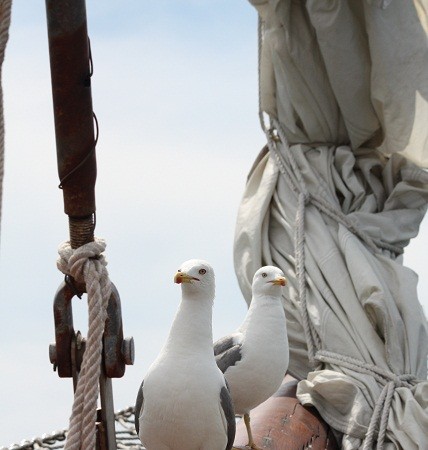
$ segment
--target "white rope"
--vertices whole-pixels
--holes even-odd
[[[4,171],[4,149],[5,139],[4,118],[3,95],[3,89],[1,81],[2,77],[2,68],[5,55],[5,51],[8,40],[11,17],[11,10],[12,0],[1,0],[0,3],[0,230],[1,232],[2,210],[3,187]]]
[[[72,276],[77,282],[85,284],[88,300],[88,333],[85,350],[74,399],[65,450],[93,450],[95,446],[95,428],[99,378],[100,374],[102,353],[102,337],[107,314],[106,309],[111,293],[111,285],[106,267],[107,263],[102,253],[105,249],[106,245],[103,240],[95,238],[95,241],[73,250],[68,242],[63,243],[59,249],[60,258],[57,263],[58,268],[65,274]]]
[[[262,76],[261,57],[262,53],[263,41],[264,25],[260,15],[258,17],[258,95],[259,117],[260,123],[262,130],[266,133],[269,128],[271,128],[266,125],[263,111],[262,104],[261,80]]]
[[[384,386],[375,404],[374,408],[363,445],[363,450],[372,450],[374,443],[377,435],[377,450],[382,450],[384,446],[389,415],[393,396],[396,388],[401,387],[410,388],[419,382],[412,374],[407,374],[397,375],[392,372],[356,359],[350,357],[327,351],[318,351],[316,355],[316,359],[321,362],[340,366],[354,371],[359,373],[371,375],[379,383]]]

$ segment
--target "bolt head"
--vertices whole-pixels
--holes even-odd
[[[123,358],[126,365],[133,365],[135,356],[134,341],[133,337],[128,337],[130,338],[124,338],[122,342],[122,350],[121,348]]]
[[[49,345],[49,356],[50,362],[54,365],[56,365],[57,361],[56,343],[53,343]]]

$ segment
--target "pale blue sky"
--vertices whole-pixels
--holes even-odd
[[[257,16],[245,0],[141,0],[103,1],[87,0],[88,17],[95,71],[92,81],[94,109],[100,124],[100,137],[97,149],[98,166],[97,197],[97,235],[106,239],[110,276],[121,294],[125,335],[133,335],[136,342],[136,361],[121,380],[114,380],[115,408],[120,409],[133,404],[139,383],[164,341],[180,297],[180,289],[172,283],[174,271],[182,261],[195,257],[207,259],[215,267],[217,278],[217,296],[214,309],[214,337],[219,337],[237,326],[245,313],[245,305],[237,286],[232,264],[232,251],[235,220],[247,173],[264,142],[257,115]],[[58,245],[69,237],[57,176],[44,1],[15,0],[3,78],[6,124],[6,160],[0,269],[1,328],[0,446],[67,426],[72,402],[72,380],[58,378],[48,361],[48,344],[54,340],[52,301],[62,277],[55,265]],[[406,260],[411,267],[426,273],[423,261],[428,235],[427,225],[411,247]],[[75,329],[86,330],[85,302],[75,300]],[[427,309],[428,281],[422,280],[420,290]]]

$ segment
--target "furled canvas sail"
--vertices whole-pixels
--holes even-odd
[[[261,85],[261,109],[269,118],[266,128],[269,151],[261,155],[250,176],[238,215],[235,243],[235,268],[244,294],[249,301],[252,275],[263,264],[279,265],[290,278],[290,287],[285,301],[291,353],[290,373],[299,379],[298,396],[302,402],[314,404],[326,420],[339,433],[343,449],[371,448],[377,440],[380,448],[411,450],[428,446],[428,387],[427,376],[428,326],[416,294],[417,275],[402,265],[401,254],[411,238],[416,236],[427,207],[428,193],[428,174],[422,168],[428,166],[428,15],[428,1],[402,1],[252,0],[263,22],[260,65]]]

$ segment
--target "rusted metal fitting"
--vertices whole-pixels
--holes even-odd
[[[56,293],[54,301],[55,340],[55,363],[60,377],[72,377],[72,362],[71,351],[72,343],[75,334],[73,326],[72,307],[71,301],[75,294],[76,293],[68,283],[63,282],[60,286]],[[50,347],[52,349],[52,343]]]
[[[94,241],[95,219],[94,214],[85,217],[77,218],[69,217],[69,228],[70,244],[73,249],[79,248],[81,246],[90,242]]]
[[[73,377],[75,370],[79,371],[85,347],[85,341],[79,333],[75,333],[73,325],[72,304],[73,297],[84,293],[83,287],[70,282],[62,282],[55,296],[54,303],[55,337],[55,344],[49,344],[49,357],[51,362],[57,370],[60,377]],[[133,364],[134,354],[133,338],[124,339],[122,322],[120,298],[116,288],[112,283],[112,293],[108,303],[103,342],[103,352],[106,376],[110,378],[121,378],[124,374],[126,365]]]
[[[49,345],[49,359],[51,363],[54,367],[54,371],[56,370],[57,362],[56,344],[54,343],[53,343]]]
[[[122,344],[122,355],[124,359],[126,365],[132,365],[134,364],[135,354],[134,341],[133,337],[128,337],[130,338],[124,338]]]
[[[104,355],[105,373],[108,378],[119,378],[123,376],[125,371],[126,360],[130,361],[132,359],[131,365],[133,362],[133,358],[128,358],[129,354],[124,356],[122,351],[124,339],[123,338],[123,332],[120,297],[116,288],[112,283],[112,293],[108,303],[107,312],[107,321],[106,319],[103,341],[104,346],[103,349]],[[129,347],[129,343],[124,345]]]

